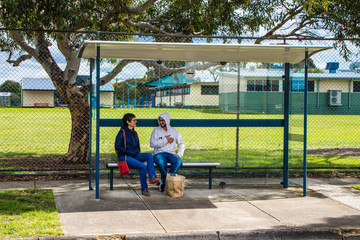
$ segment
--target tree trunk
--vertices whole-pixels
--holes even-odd
[[[69,145],[68,151],[65,155],[65,161],[73,163],[84,163],[88,162],[89,154],[89,142],[90,118],[89,120],[90,113],[90,109],[88,101],[85,95],[82,94],[79,89],[75,86],[71,91],[67,88],[68,102],[68,106],[71,114],[72,124],[71,137]],[[78,91],[71,92],[76,89]]]

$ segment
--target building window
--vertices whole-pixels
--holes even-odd
[[[169,96],[186,94],[190,94],[190,87],[188,86],[180,88],[170,88],[159,90],[156,91],[156,97],[164,97]]]
[[[292,80],[291,83],[291,91],[296,92],[303,92],[304,90],[304,80]],[[308,81],[308,92],[314,92],[314,90],[315,86],[314,81]]]
[[[272,91],[276,92],[280,91],[279,82],[279,80],[248,80],[247,83],[247,91]]]
[[[190,94],[190,87],[188,86],[184,88],[184,94]]]
[[[188,86],[184,87],[180,87],[174,88],[171,89],[171,95],[176,95],[189,94],[190,92],[190,87]]]
[[[202,85],[201,88],[201,95],[218,95],[219,93],[219,86],[212,86]]]
[[[360,92],[360,81],[354,81],[353,84],[353,92]]]

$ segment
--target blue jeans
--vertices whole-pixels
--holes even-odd
[[[126,156],[126,160],[129,167],[129,168],[134,169],[138,169],[140,173],[140,178],[141,190],[148,188],[146,177],[147,171],[149,175],[149,178],[156,176],[153,158],[152,154],[148,153],[139,153],[134,157]],[[121,161],[125,161],[125,156],[120,156],[118,160]],[[144,162],[148,162],[145,165]]]
[[[167,152],[161,152],[163,153],[159,153],[153,156],[155,164],[157,165],[160,171],[161,175],[161,183],[165,183],[167,174],[167,163],[170,163],[171,165],[169,172],[169,173],[174,174],[179,170],[182,165],[182,161],[181,161],[180,157],[179,157]]]

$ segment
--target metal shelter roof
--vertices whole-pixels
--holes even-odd
[[[259,45],[255,44],[251,45],[233,44],[217,44],[195,43],[187,43],[141,42],[102,41],[92,41],[84,41],[78,53],[78,58],[96,58],[97,54],[97,47],[100,46],[100,58],[105,59],[115,59],[113,58],[136,60],[190,61],[225,62],[260,62],[283,63],[297,63],[303,61],[305,57],[305,52],[308,51],[309,57],[314,54],[321,51],[332,48],[325,46],[307,46],[285,45]]]

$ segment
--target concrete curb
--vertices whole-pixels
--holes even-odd
[[[230,231],[202,232],[182,233],[160,234],[118,235],[81,236],[68,236],[48,237],[6,239],[8,240],[126,240],[191,240],[260,240],[266,239],[297,240],[309,239],[324,240],[344,240],[342,239],[351,240],[360,239],[360,236],[344,235],[340,235],[338,229],[320,229],[316,230],[312,229],[274,229],[269,230],[245,231]]]

